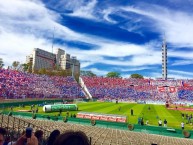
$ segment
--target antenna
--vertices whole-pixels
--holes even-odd
[[[166,37],[165,32],[164,32],[163,45],[166,45]]]
[[[54,26],[53,36],[52,41],[52,55],[53,53],[54,40],[55,28]]]

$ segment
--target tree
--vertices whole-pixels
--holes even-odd
[[[89,76],[92,77],[97,75],[95,74],[91,71],[87,71],[81,70],[80,73],[81,76]]]
[[[118,78],[120,77],[120,73],[116,72],[110,72],[105,76],[109,77],[113,77]]]
[[[60,66],[56,64],[55,64],[53,69],[58,71],[61,70]]]
[[[0,58],[0,68],[3,68],[4,65],[3,60],[4,59]]]
[[[15,61],[12,63],[12,67],[13,66],[15,70],[17,69],[20,63],[19,61]]]
[[[143,76],[139,74],[131,74],[130,78],[143,78]]]
[[[26,72],[28,70],[29,66],[30,65],[25,63],[20,65],[22,66],[24,71]]]
[[[42,75],[46,74],[46,69],[44,68],[42,68],[38,70],[38,73]]]
[[[28,68],[29,69],[27,69],[29,73],[32,73],[32,63],[31,60],[28,64],[27,62]]]

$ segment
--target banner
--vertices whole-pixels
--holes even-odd
[[[76,104],[56,104],[54,105],[44,105],[43,107],[43,111],[46,112],[56,112],[70,110],[74,110],[74,111],[78,109],[76,108],[78,108]]]
[[[118,115],[108,114],[94,113],[84,112],[81,112],[77,113],[77,118],[82,118],[96,120],[100,120],[112,122],[127,122],[127,117],[123,115]]]

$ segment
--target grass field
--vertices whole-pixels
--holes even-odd
[[[165,118],[168,122],[168,127],[177,128],[181,128],[180,124],[183,120],[185,123],[185,129],[192,130],[192,125],[186,124],[187,120],[183,119],[182,118],[181,113],[189,114],[193,113],[189,111],[169,110],[163,105],[155,105],[141,104],[121,103],[117,104],[109,102],[87,102],[89,103],[83,102],[85,103],[79,103],[77,104],[79,109],[78,111],[69,111],[70,114],[75,114],[80,111],[90,112],[94,112],[110,114],[115,114],[126,115],[128,118],[128,122],[132,124],[137,124],[138,117],[143,117],[144,119],[144,124],[148,119],[150,125],[153,125],[157,126],[158,124],[158,119],[159,117],[162,121],[163,122]],[[59,112],[45,113],[42,111],[42,107],[39,107],[39,114],[53,115],[57,115],[58,113]],[[14,112],[15,111],[23,109],[27,110],[30,109],[30,106],[26,106],[25,108],[14,108]],[[134,116],[130,116],[130,110],[133,109],[134,111]],[[62,116],[66,116],[66,112],[62,112]],[[150,110],[148,109],[150,106]],[[119,112],[119,108],[121,108],[120,110]]]

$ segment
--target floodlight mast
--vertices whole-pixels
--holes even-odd
[[[162,44],[162,79],[167,80],[168,79],[167,76],[167,46],[165,36]]]

